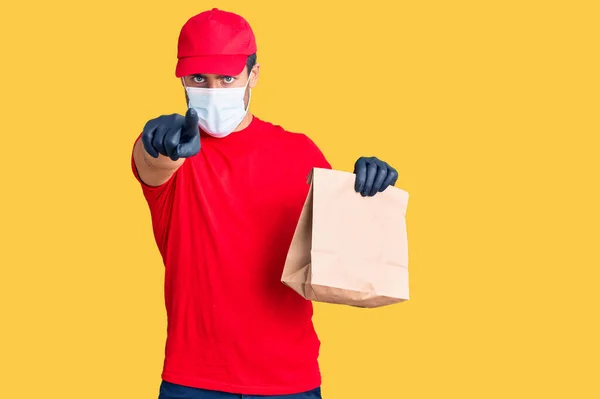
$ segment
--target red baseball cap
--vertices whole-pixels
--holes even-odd
[[[181,29],[178,42],[178,62],[176,68],[176,77],[180,77],[193,74],[218,74],[230,76],[235,76],[241,73],[245,67],[248,56],[255,54],[257,49],[254,34],[248,22],[242,16],[213,8],[212,10],[203,12],[190,18]]]

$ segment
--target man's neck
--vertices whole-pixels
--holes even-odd
[[[234,131],[235,132],[243,130],[249,126],[252,121],[253,117],[253,115],[249,112],[247,112],[243,120],[242,121]]]

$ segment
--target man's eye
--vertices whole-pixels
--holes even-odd
[[[224,83],[233,83],[234,79],[234,78],[230,76],[226,76],[224,78],[223,76],[223,80],[226,82]]]
[[[204,80],[204,78],[200,76],[194,76],[192,79],[194,83],[202,83]]]

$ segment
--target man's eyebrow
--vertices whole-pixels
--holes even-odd
[[[229,75],[217,75],[218,78],[232,77],[236,77],[237,76]],[[197,77],[206,78],[206,75],[200,74],[192,74],[192,76]]]

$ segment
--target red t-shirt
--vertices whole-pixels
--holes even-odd
[[[151,213],[154,235],[165,266],[165,298],[168,324],[163,379],[176,384],[241,394],[268,395],[293,394],[313,389],[322,384],[318,361],[320,343],[312,323],[313,305],[280,281],[287,253],[309,188],[306,179],[312,167],[331,168],[317,146],[305,135],[288,131],[254,117],[249,126],[224,138],[214,138],[202,134],[200,154],[186,159],[170,180],[158,187],[150,187],[140,180],[132,157],[133,172],[140,183]]]

